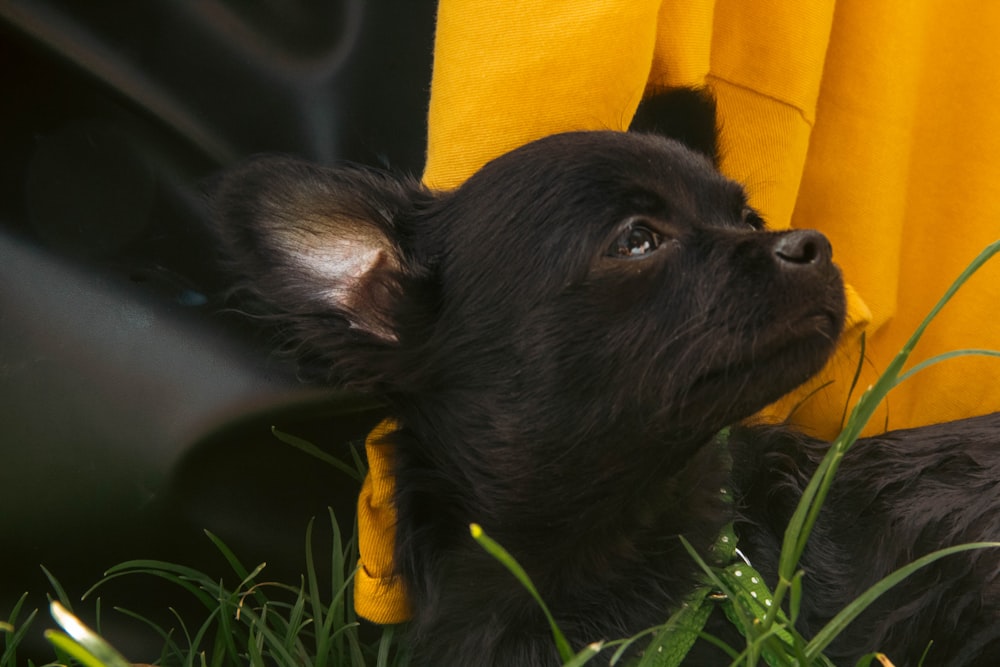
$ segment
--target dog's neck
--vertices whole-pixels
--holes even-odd
[[[426,469],[447,469],[447,474],[432,476],[441,486],[433,492],[444,498],[461,498],[454,506],[463,510],[447,517],[434,516],[433,521],[451,520],[450,532],[467,535],[467,524],[475,522],[515,555],[542,589],[572,587],[574,582],[619,579],[627,592],[631,572],[664,573],[659,588],[670,589],[669,600],[678,604],[700,574],[678,539],[683,534],[701,554],[706,554],[731,516],[730,506],[723,502],[719,490],[728,483],[728,461],[713,436],[682,434],[657,437],[624,427],[592,433],[549,434],[529,421],[522,424],[488,424],[469,415],[460,432],[452,419],[446,424],[428,424],[425,416],[439,410],[415,410],[411,419],[403,419],[411,446],[418,448]],[[399,493],[408,494],[407,479],[402,478]],[[464,483],[445,489],[456,478]],[[439,458],[443,451],[451,454],[447,461]],[[678,568],[678,563],[690,563],[690,568]],[[407,464],[417,462],[408,455]]]

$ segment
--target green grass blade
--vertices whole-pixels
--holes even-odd
[[[299,639],[304,628],[312,624],[313,620],[305,618],[305,609],[307,596],[305,592],[305,583],[301,580],[299,591],[294,603],[289,611],[284,647],[289,653],[300,652]]]
[[[318,574],[313,555],[311,528],[313,524],[312,519],[307,526],[305,551],[306,565],[306,583],[314,622],[316,626],[315,638],[316,654],[314,667],[325,667],[331,652],[341,655],[343,648],[343,638],[332,633],[332,623],[337,622],[339,627],[345,625],[346,621],[338,595],[343,589],[346,576],[342,540],[338,524],[331,508],[328,508],[332,533],[332,541],[330,565],[331,589],[333,598],[328,609],[324,610],[319,591],[320,589]]]
[[[317,664],[313,667],[320,667],[319,659],[323,657],[323,664],[327,655],[340,656],[344,655],[344,641],[356,636],[359,623],[347,617],[343,610],[346,606],[346,585],[332,601],[323,625],[318,627],[317,634]],[[338,609],[338,613],[332,613],[334,608]],[[348,585],[354,578],[348,579]],[[333,664],[338,664],[335,660]]]
[[[52,645],[57,657],[57,664],[62,665],[78,664],[84,667],[105,667],[98,658],[81,646],[71,637],[65,633],[51,629],[44,632],[44,637]]]
[[[95,601],[95,610],[94,617],[95,631],[98,635],[102,635],[103,633],[101,626],[102,612],[102,599],[98,596]]]
[[[961,349],[940,354],[917,364],[911,368],[906,372],[899,376],[897,384],[905,381],[925,369],[938,363],[954,358],[964,356],[979,356],[1000,357],[1000,351],[984,349]]]
[[[692,606],[676,611],[661,628],[646,647],[636,667],[678,667],[697,640],[712,609],[712,603],[706,602],[707,590],[703,588],[688,598],[685,604]]]
[[[222,665],[241,661],[242,657],[237,648],[237,642],[250,635],[252,630],[240,625],[235,628],[231,628],[229,619],[232,614],[232,610],[220,604],[204,621],[190,642],[192,647],[190,655],[194,657],[194,650],[201,647],[205,639],[214,628],[214,635],[208,648],[209,653],[208,662],[212,667],[222,667]],[[206,653],[203,649],[199,654],[203,665],[206,661]]]
[[[798,563],[804,543],[803,538],[807,536],[806,526],[808,522],[810,511],[820,493],[824,480],[836,465],[834,458],[838,453],[834,444],[821,462],[803,493],[802,497],[789,521],[785,534],[779,562],[779,575],[782,580],[790,581],[794,578]],[[778,604],[781,596],[779,589],[775,591]]]
[[[350,659],[350,664],[354,667],[361,667],[367,665],[358,635],[358,633],[353,631],[345,633],[348,643]]]
[[[58,602],[53,601],[50,606],[50,611],[54,619],[64,630],[66,634],[50,631],[46,633],[46,638],[61,650],[69,654],[88,667],[131,667],[131,663],[102,638],[90,629]]]
[[[921,667],[926,664],[926,660],[929,653],[933,646],[934,642],[933,640],[929,640],[918,662],[918,667]]]
[[[580,667],[589,662],[602,650],[604,646],[603,642],[595,642],[585,647],[567,661],[565,661],[563,667]]]
[[[604,649],[616,647],[615,652],[611,655],[608,661],[609,665],[614,666],[624,657],[629,648],[642,639],[650,635],[655,636],[662,626],[654,626],[638,633],[626,639],[616,640],[605,642]]]
[[[17,618],[28,594],[24,593],[19,599],[8,618],[8,622],[0,624],[0,629],[7,634],[4,644],[4,648],[0,656],[0,667],[19,667],[17,660],[16,650],[27,634],[38,613],[38,609],[33,609],[21,623],[17,623]]]
[[[789,615],[790,621],[793,626],[797,623],[801,609],[802,595],[802,584],[804,572],[800,571],[793,577],[789,588],[790,592],[789,603]]]
[[[168,607],[168,610],[177,621],[180,632],[184,639],[188,648],[186,653],[181,653],[183,660],[181,664],[187,667],[192,666],[197,647],[193,644],[191,635],[186,623],[174,607]],[[210,614],[210,618],[214,615]],[[172,628],[171,632],[175,631]]]
[[[366,462],[361,455],[357,447],[352,446],[348,448],[352,457],[359,479],[363,479],[367,474],[368,467]]]
[[[56,600],[66,609],[72,611],[72,604],[66,592],[58,580],[44,565],[39,565],[56,595]]]
[[[477,543],[509,570],[532,596],[536,600],[547,619],[561,659],[566,662],[574,659],[576,655],[571,648],[568,642],[530,578],[509,552],[487,535],[478,524],[470,524],[470,533]]]
[[[7,623],[12,626],[16,625],[19,616],[24,604],[28,598],[28,592],[23,592],[7,617]]]
[[[347,653],[353,655],[359,646],[358,635],[359,626],[350,599],[354,576],[358,566],[358,554],[356,541],[353,537],[344,544],[337,521],[332,509],[328,509],[334,536],[334,544],[331,553],[331,590],[333,597],[327,608],[327,612],[321,629],[317,633],[322,637],[323,655],[332,657],[334,666],[345,662]],[[351,665],[363,665],[367,663],[355,660]]]
[[[812,638],[807,646],[807,657],[813,658],[823,650],[859,615],[882,594],[918,570],[946,556],[970,550],[990,548],[1000,548],[1000,542],[984,542],[959,545],[940,550],[924,556],[901,568],[882,579],[849,604],[830,621]]]
[[[356,481],[360,483],[363,478],[363,474],[360,474],[358,470],[326,452],[321,449],[309,441],[303,439],[281,431],[272,426],[272,432],[275,437],[286,444],[290,445],[336,468]]]
[[[390,654],[395,634],[395,626],[389,625],[384,628],[378,643],[378,652],[376,660],[376,667],[388,667]]]
[[[1000,251],[1000,239],[987,246],[967,267],[953,283],[917,329],[910,340],[914,342],[920,337],[929,324],[937,315],[965,282],[992,257]]]
[[[312,535],[314,519],[310,518],[306,528],[305,544],[306,578],[313,617],[318,626],[322,627],[324,624],[324,612],[321,603],[319,581],[313,554],[313,546]]]
[[[327,507],[332,537],[330,568],[331,579],[330,584],[331,592],[334,598],[343,593],[348,578],[352,577],[359,557],[352,539],[345,545],[340,527],[332,508]]]
[[[220,651],[228,655],[234,656],[238,655],[236,644],[237,638],[243,634],[243,628],[239,623],[244,615],[243,601],[236,591],[230,592],[225,589],[221,580],[217,584],[215,596],[216,606],[215,623],[217,623],[216,638],[212,645],[213,660]],[[196,636],[197,645],[201,645],[201,638],[207,634],[212,625],[211,616],[202,626]]]
[[[171,575],[183,580],[197,583],[202,587],[212,587],[215,583],[215,578],[193,568],[174,563],[152,559],[136,559],[121,563],[111,567],[105,572],[105,576],[123,574],[158,572],[167,575]],[[91,588],[88,593],[97,588],[98,584]]]
[[[266,664],[263,655],[263,635],[254,632],[252,627],[246,643],[246,649],[250,667],[265,667]]]
[[[707,576],[711,585],[716,591],[720,592],[732,600],[737,599],[737,595],[718,575],[712,567],[707,564],[704,560],[697,552],[687,539],[681,536],[680,539],[685,549],[691,557]],[[752,628],[754,625],[752,621],[752,616],[747,614],[746,610],[739,605],[733,604],[733,610],[744,628]],[[748,644],[751,638],[748,637]]]
[[[163,643],[163,653],[160,660],[155,664],[164,664],[167,660],[167,656],[178,656],[182,655],[182,649],[174,638],[173,630],[166,630],[162,627],[141,614],[122,607],[113,607],[114,610],[145,625],[158,635]]]
[[[272,664],[283,665],[293,665],[297,664],[294,658],[285,648],[285,643],[280,635],[267,622],[269,615],[269,611],[266,607],[259,615],[255,615],[254,621],[251,627],[259,633],[263,641],[263,646],[267,647],[269,656],[274,660]]]
[[[174,573],[154,568],[138,568],[133,570],[122,571],[106,576],[86,593],[85,597],[91,593],[99,586],[113,579],[134,574],[146,574],[169,581],[189,592],[207,609],[211,611],[217,605],[217,601],[213,596],[206,593],[203,588]]]
[[[249,571],[236,556],[232,550],[218,537],[209,530],[203,530],[204,533],[222,555],[230,566],[241,580],[246,579],[249,575]]]

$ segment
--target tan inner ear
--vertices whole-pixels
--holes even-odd
[[[397,338],[381,311],[388,305],[370,288],[376,271],[398,271],[400,268],[395,250],[379,235],[365,232],[364,227],[352,230],[340,227],[341,235],[333,238],[326,236],[314,236],[304,231],[285,238],[281,249],[292,265],[309,274],[309,283],[316,287],[314,297],[349,315],[351,326],[368,332],[386,340],[396,342]]]

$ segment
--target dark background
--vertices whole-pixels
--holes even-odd
[[[204,190],[215,172],[253,153],[281,151],[324,162],[346,159],[418,174],[423,166],[435,3],[428,0],[235,0],[111,2],[13,0],[0,3],[0,620],[5,618],[23,591],[40,611],[28,648],[45,660],[53,657],[40,632],[53,625],[45,610],[51,588],[39,565],[47,567],[74,598],[96,582],[108,567],[129,559],[154,557],[225,575],[229,568],[202,532],[205,528],[220,536],[250,568],[266,559],[269,580],[296,581],[304,568],[304,530],[310,517],[317,516],[317,552],[323,554],[327,506],[333,506],[345,531],[352,530],[356,482],[272,437],[271,425],[308,439],[344,459],[378,414],[366,399],[303,385],[288,362],[270,353],[269,341],[246,319],[227,310],[205,222]],[[153,615],[168,605],[184,610],[185,593],[148,578],[101,589],[103,633],[134,659],[153,659],[159,642],[109,607],[121,606]],[[76,607],[86,621],[93,601]]]

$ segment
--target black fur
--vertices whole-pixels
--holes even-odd
[[[604,132],[562,134],[539,140],[492,161],[453,193],[434,193],[411,181],[351,166],[323,168],[280,158],[256,161],[226,176],[215,199],[220,245],[250,291],[283,326],[317,376],[381,395],[403,427],[396,436],[397,565],[417,611],[409,634],[420,665],[550,665],[558,662],[547,624],[528,593],[469,537],[468,524],[478,522],[524,565],[576,649],[594,640],[624,637],[662,622],[702,579],[677,537],[682,534],[704,555],[733,514],[718,492],[725,485],[736,492],[741,547],[773,583],[784,525],[826,445],[780,426],[734,427],[731,438],[732,476],[712,438],[723,427],[743,420],[819,371],[832,351],[844,317],[843,287],[826,238],[812,231],[766,232],[740,187],[714,170],[715,143],[704,139],[712,108],[686,99],[700,153],[659,135]],[[996,448],[999,416],[863,440],[848,456],[802,563],[807,575],[801,629],[813,632],[873,581],[925,552],[956,543],[1000,538],[1000,449]],[[853,625],[829,653],[848,664],[869,650],[885,650],[898,665],[914,664],[932,639],[928,664],[1000,665],[1000,592],[997,588],[997,552],[986,551],[947,558],[895,589]],[[691,664],[727,664],[708,646],[691,653]],[[725,635],[733,631],[716,612],[710,630]],[[645,244],[652,251],[636,257],[622,255]]]

